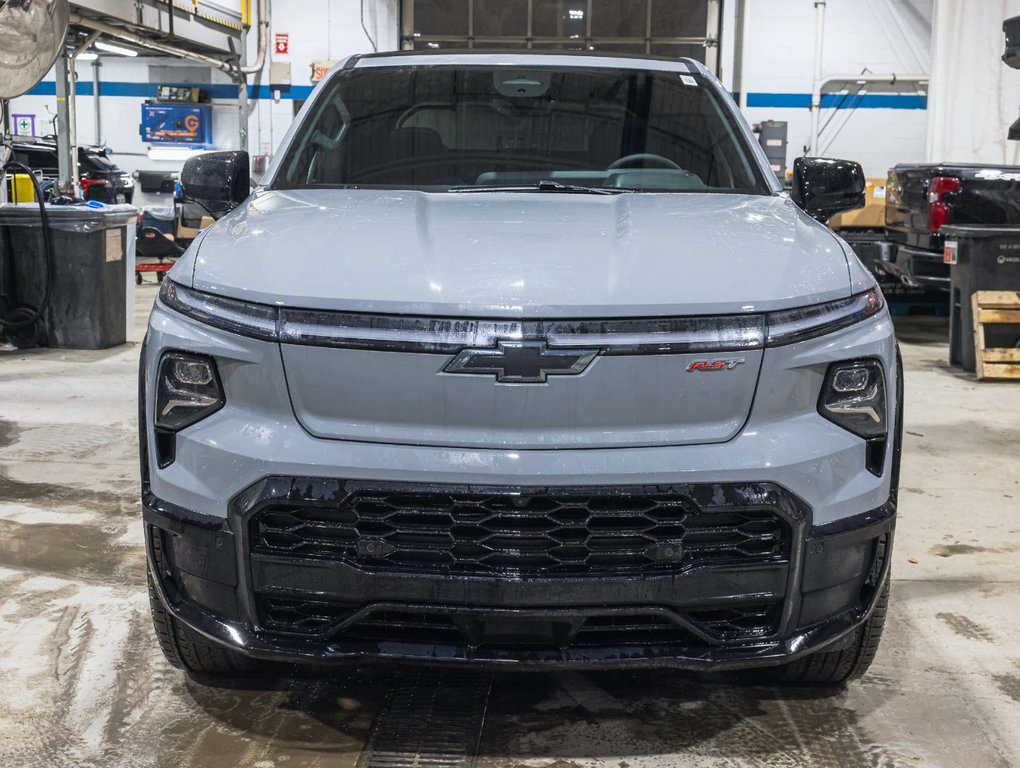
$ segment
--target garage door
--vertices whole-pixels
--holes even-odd
[[[403,45],[405,49],[466,48],[518,48],[604,51],[694,58],[703,62],[713,71],[717,70],[720,15],[720,0],[404,0],[402,22]]]

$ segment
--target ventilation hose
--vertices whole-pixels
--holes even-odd
[[[23,305],[12,308],[0,317],[0,328],[8,330],[16,330],[28,327],[39,321],[50,303],[56,271],[52,237],[42,191],[37,178],[30,168],[20,162],[10,161],[4,166],[3,171],[14,170],[28,175],[32,181],[40,211],[47,275],[43,296],[37,307]]]

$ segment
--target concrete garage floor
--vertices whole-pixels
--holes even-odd
[[[890,621],[879,657],[869,676],[841,691],[778,688],[741,679],[663,673],[457,674],[375,667],[281,677],[242,689],[216,688],[193,682],[164,662],[151,633],[146,599],[135,458],[135,375],[139,345],[98,352],[0,350],[0,767],[182,768],[356,766],[365,740],[397,754],[389,766],[469,765],[453,759],[413,762],[414,742],[422,727],[435,732],[442,723],[404,714],[409,706],[463,709],[470,733],[473,701],[484,718],[475,765],[481,768],[638,768],[656,766],[1020,766],[1020,386],[976,381],[946,366],[945,320],[905,317],[899,324],[906,368],[907,413],[902,496]],[[156,286],[139,290],[138,337]]]

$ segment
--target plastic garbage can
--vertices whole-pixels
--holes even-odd
[[[976,359],[972,297],[976,291],[1020,291],[1020,227],[945,226],[939,232],[945,235],[945,259],[951,266],[950,299],[951,306],[950,325],[950,362],[972,372],[976,369]],[[1020,340],[1020,330],[1003,327],[995,332],[1011,334]],[[998,341],[994,346],[1013,346],[1006,341]]]
[[[128,269],[133,267],[128,252],[138,211],[130,205],[82,206],[46,206],[53,242],[55,262],[51,300],[43,315],[44,338],[39,341],[52,347],[79,349],[101,349],[125,343],[127,334],[127,289]],[[10,308],[16,305],[38,306],[49,278],[40,213],[36,204],[0,204],[0,298]]]

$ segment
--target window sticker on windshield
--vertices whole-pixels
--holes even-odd
[[[695,78],[691,76],[687,75],[680,75],[680,78],[683,84],[690,86],[697,86],[697,82]]]

